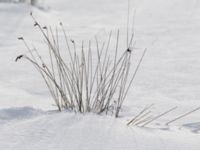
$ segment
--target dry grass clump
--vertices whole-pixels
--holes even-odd
[[[114,38],[111,31],[107,41],[100,44],[97,38],[95,38],[95,48],[91,46],[93,42],[89,41],[86,45],[83,41],[82,46],[78,49],[76,45],[76,41],[70,39],[67,34],[61,22],[60,24],[60,28],[65,39],[66,46],[67,58],[64,58],[60,51],[59,40],[60,36],[57,29],[53,32],[51,27],[41,26],[39,22],[31,15],[34,21],[34,26],[38,28],[45,40],[45,43],[48,47],[49,60],[50,64],[45,62],[37,49],[31,49],[22,36],[17,39],[23,41],[30,54],[26,55],[21,55],[16,58],[16,61],[23,58],[29,61],[38,71],[44,80],[59,111],[66,109],[81,113],[90,112],[94,112],[99,114],[104,112],[106,113],[110,112],[114,113],[115,117],[118,117],[121,108],[138,70],[146,51],[144,51],[132,75],[130,71],[133,46],[133,34],[122,54],[118,57],[119,41],[119,35],[120,37],[119,29],[115,38],[115,48],[113,53],[114,57],[109,54],[111,42],[111,38]]]

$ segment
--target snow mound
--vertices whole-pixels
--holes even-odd
[[[143,128],[131,127],[126,126],[126,122],[121,119],[116,119],[112,117],[106,116],[99,116],[91,114],[83,115],[72,114],[64,112],[62,113],[53,113],[31,118],[24,120],[18,120],[0,128],[0,141],[1,149],[6,150],[12,150],[16,149],[21,150],[36,150],[34,149],[41,150],[45,149],[52,150],[62,150],[66,149],[73,150],[112,150],[110,149],[117,150],[157,150],[166,150],[177,149],[181,148],[181,150],[199,150],[200,145],[198,141],[199,140],[199,136],[190,132],[178,131],[163,130]],[[30,110],[26,111],[27,112],[33,112]]]

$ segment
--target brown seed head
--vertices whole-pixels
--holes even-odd
[[[18,37],[18,40],[24,40],[23,37]]]
[[[25,55],[21,55],[17,56],[17,58],[15,59],[15,63],[16,62],[24,56]]]
[[[39,25],[37,21],[36,23],[35,21],[34,26],[38,26]]]

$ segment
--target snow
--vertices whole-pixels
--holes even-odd
[[[136,47],[134,58],[138,58],[145,47],[148,49],[147,53],[128,96],[123,107],[120,118],[116,119],[112,116],[89,114],[76,114],[69,112],[57,112],[53,102],[40,76],[29,63],[23,60],[17,63],[14,61],[17,56],[27,52],[22,43],[16,38],[23,35],[27,41],[41,48],[41,54],[45,57],[46,52],[42,49],[41,36],[37,29],[33,28],[33,21],[29,15],[32,10],[35,17],[43,24],[57,26],[61,20],[65,27],[73,39],[80,40],[84,39],[86,40],[91,39],[96,35],[104,37],[111,29],[115,31],[118,27],[122,31],[122,35],[121,39],[125,38],[127,11],[127,3],[123,0],[108,0],[104,2],[101,0],[61,0],[57,1],[51,0],[41,2],[39,9],[26,4],[18,4],[0,3],[0,73],[0,149],[7,150],[46,149],[51,150],[55,149],[62,150],[66,149],[75,150],[98,150],[102,149],[109,150],[130,150],[134,149],[139,150],[171,150],[175,149],[188,150],[200,150],[199,136],[200,130],[200,111],[195,112],[186,117],[166,126],[165,123],[182,114],[190,111],[200,105],[200,80],[199,76],[200,56],[200,16],[200,2],[196,0],[131,0],[131,14],[135,13],[134,24]],[[154,103],[151,114],[155,116],[175,106],[179,107],[176,110],[153,122],[145,128],[131,126],[126,126],[127,122],[146,106]]]
[[[1,133],[5,136],[0,136],[1,144],[1,149],[36,149],[40,150],[45,149],[81,149],[85,150],[92,149],[99,150],[104,149],[108,150],[111,149],[120,150],[124,149],[128,150],[135,149],[147,150],[158,149],[168,150],[173,149],[185,149],[198,150],[199,146],[198,139],[199,135],[188,132],[184,130],[172,129],[142,129],[134,127],[129,127],[125,126],[123,121],[107,116],[97,116],[93,114],[89,114],[85,116],[81,115],[65,113],[58,113],[52,112],[49,114],[42,115],[36,117],[32,119],[23,120],[16,122],[11,122],[7,124],[0,128]],[[7,141],[9,138],[9,142]]]

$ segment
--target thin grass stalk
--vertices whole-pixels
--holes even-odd
[[[146,53],[147,49],[145,49],[140,59],[138,64],[137,65],[136,70],[135,70],[133,75],[129,83],[129,86],[128,84],[126,91],[125,89],[125,93],[123,99],[125,99],[132,84],[134,80],[139,69],[144,57]]]
[[[142,125],[142,127],[144,127],[151,123],[152,122],[160,118],[173,111],[178,108],[176,107],[178,106],[174,107],[156,116],[147,122]]]
[[[152,111],[147,111],[149,112],[146,112],[135,120],[130,124],[135,125],[137,125],[144,121],[144,120],[148,120],[146,119],[150,117],[149,115],[151,112]]]
[[[142,119],[133,125],[138,126],[139,126],[144,123],[152,119],[152,116],[147,116],[146,118]]]
[[[152,105],[147,106],[141,111],[131,120],[127,123],[127,126],[131,124],[137,119],[139,118],[137,117],[140,117],[142,115],[154,105],[155,104],[150,104]]]
[[[166,123],[166,125],[168,125],[174,122],[187,116],[199,110],[200,110],[200,107],[198,107],[188,112],[183,114],[184,115],[181,115]]]

